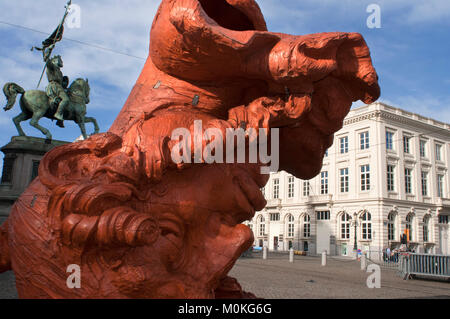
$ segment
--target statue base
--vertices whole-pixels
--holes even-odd
[[[46,153],[55,147],[70,143],[65,141],[51,140],[36,137],[22,136],[14,136],[9,143],[0,149],[4,154],[3,171],[0,186],[0,225],[4,222],[9,215],[10,209],[16,200],[38,174],[38,169],[40,161]]]

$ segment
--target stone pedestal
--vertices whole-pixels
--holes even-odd
[[[0,186],[0,225],[8,216],[11,208],[16,199],[19,197],[29,184],[38,174],[39,163],[44,154],[55,147],[69,143],[69,142],[53,140],[49,141],[42,138],[23,136],[16,136],[11,138],[11,142],[1,148],[1,150],[5,155],[4,159],[3,170]]]

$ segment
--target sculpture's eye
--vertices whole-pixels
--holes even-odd
[[[221,26],[225,28],[237,31],[256,30],[251,20],[243,12],[236,8],[232,6],[225,0],[199,0],[204,10],[210,18],[214,20]]]

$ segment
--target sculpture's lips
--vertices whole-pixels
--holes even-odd
[[[255,211],[259,211],[265,207],[266,201],[260,189],[265,185],[268,179],[268,175],[263,175],[253,169],[248,169],[244,170],[239,168],[239,174],[235,175],[235,180],[243,195],[242,198],[238,198],[238,202],[241,208],[240,211],[233,214],[232,223],[227,223],[230,225],[235,225],[251,219],[254,215]],[[259,170],[259,166],[253,167]]]
[[[216,240],[221,242],[216,245],[222,249],[219,250],[215,250],[211,252],[213,256],[214,260],[212,267],[217,267],[213,277],[221,279],[225,278],[234,265],[236,261],[244,251],[251,247],[254,238],[253,233],[250,228],[242,224],[239,224],[232,227],[230,226],[222,226],[223,235],[227,234],[225,237],[219,236]]]

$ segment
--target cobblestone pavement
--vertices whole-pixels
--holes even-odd
[[[404,280],[398,275],[396,270],[381,267],[381,288],[368,288],[366,284],[367,279],[370,274],[360,269],[360,263],[355,260],[340,258],[328,258],[326,266],[321,266],[321,257],[295,256],[294,263],[289,263],[287,254],[269,253],[268,260],[263,260],[260,253],[251,258],[240,258],[230,273],[230,276],[237,278],[245,291],[251,292],[262,298],[285,299],[320,298],[369,299],[384,298],[443,298],[450,299],[450,282],[434,281],[420,279]]]
[[[0,299],[15,299],[19,296],[17,296],[17,292],[15,286],[15,280],[13,272],[10,271],[5,273],[0,274]]]
[[[294,263],[288,263],[288,254],[281,254],[269,253],[268,260],[263,260],[260,254],[255,254],[253,258],[240,258],[230,273],[230,276],[236,277],[246,291],[255,293],[258,297],[279,299],[308,298],[314,299],[319,298],[342,298],[346,299],[373,298],[443,298],[450,299],[450,283],[446,282],[414,279],[405,281],[399,276],[395,270],[381,268],[381,288],[369,289],[366,284],[367,278],[370,274],[360,270],[360,263],[354,260],[339,258],[328,258],[326,266],[322,267],[320,257],[295,256]],[[0,275],[0,299],[6,299],[17,298],[13,272],[8,272]]]

